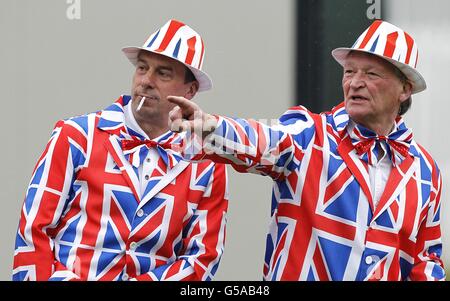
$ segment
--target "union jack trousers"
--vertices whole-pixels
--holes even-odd
[[[182,153],[185,158],[193,160],[209,159],[221,163],[231,164],[236,171],[270,176],[274,181],[272,196],[271,221],[267,238],[263,273],[266,280],[445,280],[445,273],[441,259],[440,202],[442,179],[436,163],[423,147],[412,140],[407,157],[392,169],[382,196],[375,209],[370,185],[367,161],[361,160],[354,148],[346,128],[349,123],[349,117],[342,102],[330,112],[315,114],[300,106],[289,109],[273,127],[255,121],[217,116],[218,126],[212,134],[206,137],[204,147],[196,154]],[[404,124],[400,117],[399,123]]]
[[[57,123],[49,141],[35,168],[26,194],[18,228],[14,257],[13,280],[211,280],[217,270],[224,246],[227,207],[228,203],[226,170],[224,165],[206,161],[195,163],[185,162],[176,152],[157,147],[159,158],[145,191],[141,191],[137,170],[130,162],[131,158],[122,151],[120,140],[134,138],[124,123],[124,106],[130,102],[130,96],[122,96],[113,105],[102,111],[68,119]],[[156,142],[176,143],[183,137],[169,131]]]

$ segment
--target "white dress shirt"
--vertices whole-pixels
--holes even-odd
[[[154,169],[157,165],[158,159],[159,159],[159,155],[155,148],[150,148],[148,154],[141,165],[139,165],[138,170],[138,176],[140,183],[140,196],[142,197],[148,184],[151,179],[151,175]],[[124,109],[125,125],[130,128],[134,131],[145,137],[145,139],[150,139],[146,133],[142,129],[138,124],[136,120],[132,111],[131,104],[131,100],[125,107]],[[151,140],[156,140],[155,138]]]
[[[368,164],[369,178],[370,182],[370,186],[375,209],[383,193],[387,183],[388,179],[393,167],[392,161],[388,156],[386,150],[387,146],[385,141],[382,141],[380,144],[383,153],[381,159],[379,159],[377,163],[373,165]],[[355,124],[352,120],[350,120],[347,129],[349,133],[353,131]],[[395,129],[395,125],[391,132],[392,133]]]

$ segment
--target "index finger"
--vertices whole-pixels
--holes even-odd
[[[190,110],[194,111],[196,108],[195,104],[187,99],[183,97],[179,96],[168,96],[167,99],[168,101],[177,105],[183,110]]]

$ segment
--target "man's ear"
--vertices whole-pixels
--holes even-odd
[[[199,88],[199,84],[196,80],[189,83],[189,88],[186,93],[184,97],[187,99],[191,100],[196,94]]]
[[[400,95],[400,101],[401,103],[405,101],[411,97],[412,91],[412,85],[408,80],[407,82],[403,84],[403,90],[401,94]]]

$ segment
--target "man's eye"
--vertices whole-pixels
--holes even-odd
[[[159,73],[161,77],[165,78],[169,78],[171,74],[169,73],[171,72],[165,71],[160,71]]]

